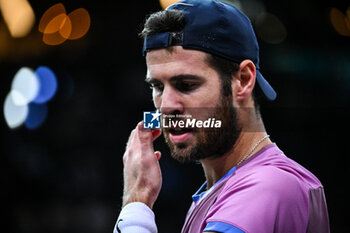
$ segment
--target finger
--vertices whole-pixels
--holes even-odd
[[[143,154],[149,154],[153,155],[154,151],[153,147],[153,143],[152,138],[153,138],[151,129],[144,129],[141,121],[137,126],[136,128],[135,137],[136,142],[138,142],[139,147],[140,145],[140,150],[142,150]]]
[[[137,128],[141,129],[140,130],[148,132],[152,130],[151,129],[145,128],[143,126],[143,121],[140,121],[137,126]]]
[[[140,126],[141,128],[143,124],[143,123],[141,120],[132,131],[130,136],[129,139],[127,146],[128,144],[128,148],[129,146],[134,144],[135,138],[139,137],[137,136],[137,132]]]
[[[152,138],[153,136],[152,141],[154,141],[161,135],[162,131],[159,129],[153,129],[152,132]]]
[[[133,129],[130,134],[127,144],[127,148],[131,146],[130,145],[133,143],[135,136],[135,131],[137,130]]]
[[[152,143],[152,137],[153,139],[152,130],[150,129],[144,129],[143,127],[143,123],[142,121],[138,123],[137,128],[137,133],[141,142],[146,143]]]
[[[152,134],[152,141],[156,140],[162,133],[163,132],[159,129],[147,129],[143,128],[143,121],[142,121],[138,123],[137,128],[138,128],[144,132],[146,131],[147,132],[151,132]]]
[[[160,160],[161,156],[161,152],[159,151],[157,151],[153,154],[155,154],[158,160]]]

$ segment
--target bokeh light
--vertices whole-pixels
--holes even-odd
[[[26,36],[31,30],[34,24],[35,20],[35,15],[33,10],[31,6],[27,0],[0,0],[0,7],[4,19],[10,32],[11,36],[17,38]]]
[[[256,19],[261,13],[266,12],[266,7],[263,1],[257,0],[245,0],[240,2],[241,7],[240,9],[253,21],[251,22],[255,22]]]
[[[65,35],[70,34],[72,29],[70,20],[68,16],[64,13],[63,15],[63,13],[56,16],[47,24],[45,30],[44,28],[43,40],[46,44],[51,45],[58,45],[66,41],[68,39],[64,37],[63,38],[62,34]],[[63,31],[61,34],[61,30]]]
[[[16,73],[14,79],[13,79],[11,88],[12,90],[12,96],[13,100],[16,105],[25,105],[29,103],[33,100],[35,99],[39,92],[40,86],[39,80],[38,79],[33,70],[27,67],[23,67]]]
[[[256,30],[258,37],[264,41],[264,42],[272,44],[278,44],[282,42],[286,39],[287,35],[287,31],[286,28],[282,22],[276,16],[272,14],[267,12],[263,12],[257,16],[255,23]]]
[[[350,19],[348,16],[350,13],[348,8],[347,13],[347,15],[344,15],[340,10],[336,8],[332,8],[330,11],[330,20],[332,24],[333,27],[337,33],[343,36],[350,36]]]
[[[29,110],[27,118],[26,116],[25,124],[26,128],[33,130],[37,128],[43,124],[47,117],[47,115],[48,109],[46,103],[42,104],[30,103],[28,106],[28,110]]]
[[[61,37],[65,39],[66,41],[66,39],[70,39],[70,36],[72,32],[72,22],[70,17],[66,15],[65,19],[62,22],[60,26],[60,30],[58,31]]]
[[[83,8],[76,9],[67,15],[63,4],[59,3],[49,8],[43,15],[40,21],[38,30],[43,33],[43,42],[48,45],[57,45],[61,44],[67,40],[67,39],[72,40],[80,39],[82,37],[87,33],[90,27],[91,23],[91,19],[89,14],[87,10]]]
[[[46,102],[53,98],[57,90],[57,79],[55,74],[49,67],[45,66],[41,66],[36,69],[35,73],[37,78],[38,78],[40,85],[40,89],[36,97],[33,101],[33,103],[41,104]]]
[[[53,98],[56,93],[58,84],[57,83],[57,79],[55,74],[48,66],[40,66],[34,71],[27,67],[21,68],[15,75],[12,82],[11,89],[4,102],[4,114],[7,125],[12,129],[21,126],[24,122],[28,129],[36,129],[44,122],[47,116],[47,107],[46,103]]]
[[[159,0],[161,7],[164,9],[173,4],[181,0]]]
[[[5,120],[9,127],[13,129],[23,124],[26,119],[28,115],[28,105],[17,105],[14,101],[12,97],[11,91],[7,96],[4,103],[4,110],[3,108]]]
[[[230,4],[234,6],[240,10],[243,11],[242,4],[240,1],[241,0],[220,0],[223,2]]]
[[[61,36],[61,34],[58,30],[58,32],[50,34],[43,34],[43,38],[42,39],[45,44],[54,46],[55,45],[59,45],[65,42],[67,39]]]
[[[54,17],[46,26],[43,33],[46,34],[50,34],[58,32],[64,26],[67,16],[67,15],[63,13]]]
[[[91,21],[90,16],[87,10],[83,8],[80,8],[75,10],[68,14],[68,18],[71,20],[72,24],[72,29],[70,34],[68,37],[63,35],[62,36],[68,39],[72,40],[79,39],[85,35],[88,31],[90,27]]]
[[[44,33],[45,30],[47,26],[50,22],[53,19],[57,16],[62,14],[66,14],[66,11],[64,5],[61,3],[59,3],[54,5],[47,10],[45,12],[42,16],[40,21],[39,24],[38,30],[43,33]]]

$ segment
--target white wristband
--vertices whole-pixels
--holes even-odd
[[[155,221],[155,217],[153,212],[148,206],[143,203],[139,202],[133,202],[126,205],[121,211],[114,229],[114,233],[157,233],[157,227]]]

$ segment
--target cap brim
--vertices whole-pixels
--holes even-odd
[[[262,91],[268,100],[272,101],[276,99],[277,95],[277,94],[270,84],[268,83],[262,75],[259,70],[257,70],[256,77],[258,83]]]

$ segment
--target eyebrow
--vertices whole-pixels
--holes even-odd
[[[172,76],[169,80],[170,82],[180,80],[192,80],[203,81],[205,80],[204,77],[198,76],[199,75],[185,74],[179,74],[181,75]],[[150,84],[154,83],[161,82],[161,81],[152,77],[146,77],[145,82],[149,83]]]
[[[145,82],[151,84],[157,82],[158,82],[160,81],[151,77],[146,77]]]

